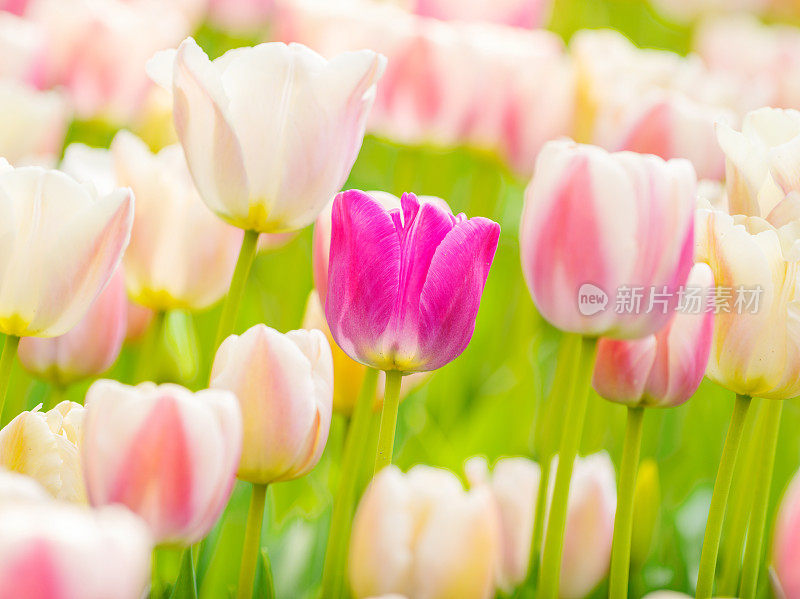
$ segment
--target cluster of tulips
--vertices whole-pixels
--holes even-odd
[[[222,0],[0,0],[0,334],[0,599],[117,599],[197,597],[217,526],[238,482],[251,493],[239,560],[237,597],[274,597],[276,586],[262,531],[270,486],[306,477],[321,461],[336,417],[348,422],[337,457],[329,530],[321,544],[325,564],[306,592],[323,598],[484,599],[492,597],[581,599],[608,579],[608,597],[627,599],[633,565],[645,559],[657,521],[658,467],[640,457],[646,413],[685,404],[706,378],[729,392],[733,408],[709,505],[694,591],[698,599],[720,596],[752,599],[768,585],[777,597],[800,598],[800,474],[791,482],[773,519],[769,494],[790,482],[773,476],[784,403],[800,395],[800,110],[800,91],[789,78],[800,71],[800,31],[737,17],[711,20],[698,29],[695,55],[639,49],[613,30],[578,32],[567,49],[555,34],[539,29],[554,8],[542,0],[349,2]],[[419,463],[405,472],[393,464],[401,399],[468,349],[497,249],[509,240],[537,311],[560,334],[555,373],[535,424],[535,457],[471,458],[456,472]],[[523,203],[501,206],[519,230],[505,231],[491,218],[456,213],[441,197],[344,188],[368,132],[408,146],[464,147],[485,154],[504,177],[528,181]],[[242,328],[239,316],[257,253],[283,245],[313,223],[313,243],[307,263],[314,278],[301,329],[282,333],[265,322]],[[618,474],[608,452],[580,455],[591,389],[628,413]],[[163,341],[180,315],[194,315],[221,303],[213,345],[188,335],[175,357],[203,381],[164,372]],[[273,41],[230,49],[213,60],[190,34],[262,37],[269,22]],[[16,363],[49,388],[35,407],[13,386]],[[135,371],[117,381],[102,377],[131,345]],[[163,557],[178,548],[179,563],[165,576]],[[750,41],[729,53],[730,39]]]

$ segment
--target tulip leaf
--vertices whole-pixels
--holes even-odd
[[[197,599],[197,589],[194,566],[192,555],[191,548],[186,548],[182,555],[180,571],[177,579],[170,595],[170,599]]]
[[[255,597],[262,599],[275,599],[274,583],[269,558],[265,550],[262,550],[259,559],[259,567],[256,576],[255,586],[256,592]]]

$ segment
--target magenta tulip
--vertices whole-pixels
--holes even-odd
[[[500,228],[497,223],[479,216],[468,220],[463,214],[455,215],[434,203],[420,203],[413,193],[403,194],[400,209],[387,210],[371,196],[357,189],[338,194],[333,205],[326,316],[335,341],[353,359],[380,370],[396,370],[404,373],[434,370],[448,363],[461,354],[471,339],[483,289],[497,246]]]

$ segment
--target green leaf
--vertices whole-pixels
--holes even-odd
[[[274,583],[269,558],[266,551],[262,549],[259,559],[259,567],[257,571],[255,585],[256,592],[255,599],[275,599]]]
[[[180,570],[178,577],[170,595],[170,599],[197,599],[197,588],[193,561],[192,557],[191,548],[186,548],[183,553]]]

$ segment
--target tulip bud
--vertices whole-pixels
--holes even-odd
[[[535,175],[527,189],[520,234],[523,270],[535,304],[547,320],[562,330],[592,336],[600,335],[615,338],[635,338],[654,333],[666,325],[677,303],[678,289],[685,284],[692,264],[693,218],[696,180],[691,164],[683,160],[664,161],[659,158],[626,152],[608,153],[598,148],[566,141],[548,142],[538,157]],[[624,290],[637,291],[645,300],[617,306]],[[646,302],[656,291],[666,299],[664,305],[648,311]]]
[[[44,414],[37,408],[29,412],[22,412],[0,431],[0,466],[31,477],[37,481],[55,497],[67,501],[83,503],[87,500],[80,455],[81,433],[85,409],[78,404],[66,400]]]
[[[242,240],[242,232],[216,218],[202,202],[192,182],[180,146],[169,146],[154,155],[141,140],[132,134],[122,131],[115,137],[112,147],[118,181],[131,187],[137,199],[130,244],[124,256],[126,284],[133,300],[152,309],[164,311],[175,309],[200,310],[208,307],[223,297],[228,290]]]
[[[25,337],[21,340],[18,350],[19,361],[26,370],[57,385],[65,386],[81,379],[96,376],[108,370],[117,359],[124,339],[127,323],[127,301],[122,273],[118,271],[112,277],[108,285],[91,305],[88,312],[78,324],[64,335],[52,338]]]
[[[0,331],[9,335],[51,337],[64,334],[78,323],[115,271],[129,238],[133,215],[133,197],[129,189],[118,189],[99,199],[93,185],[80,183],[64,173],[33,167],[11,168],[6,164],[0,166],[0,209],[6,216],[2,221],[3,233],[0,260]]]
[[[232,490],[241,449],[241,417],[236,400],[229,392],[209,390],[193,393],[178,385],[145,383],[132,387],[108,380],[102,380],[93,384],[87,393],[82,455],[88,495],[93,506],[121,503],[146,521],[157,543],[189,545],[203,538],[215,523],[226,504]]]
[[[385,58],[371,51],[346,52],[328,61],[303,45],[274,42],[235,50],[212,62],[190,37],[177,50],[159,53],[148,65],[151,76],[164,87],[172,90],[175,98],[175,124],[190,169],[204,202],[222,219],[240,228],[266,233],[292,231],[310,224],[333,194],[344,184],[362,143],[367,114],[374,100],[376,84],[384,69]]]
[[[333,367],[330,347],[321,331],[297,330],[282,334],[260,323],[239,336],[232,335],[222,343],[214,359],[210,387],[231,390],[239,400],[244,422],[243,448],[238,474],[239,479],[261,484],[284,481],[304,476],[317,464],[326,445],[332,413]]]
[[[496,576],[497,587],[508,594],[527,578],[534,522],[534,514],[541,474],[539,464],[524,458],[506,458],[497,461],[490,476],[485,458],[475,457],[467,461],[464,468],[471,488],[475,488],[485,485],[491,492],[497,512],[500,529],[500,538]]]
[[[649,555],[659,518],[661,503],[661,495],[657,462],[652,459],[645,459],[639,466],[634,495],[633,527],[631,545],[631,563],[641,566]]]
[[[358,599],[377,595],[393,593],[409,597],[425,597],[429,599],[487,599],[494,596],[494,574],[498,537],[498,524],[490,492],[484,487],[465,492],[456,476],[449,471],[425,466],[416,466],[404,475],[394,466],[388,466],[377,474],[362,498],[354,519],[349,558],[349,574],[354,596]]]
[[[793,398],[800,393],[800,323],[796,305],[800,297],[800,284],[797,280],[798,262],[794,241],[797,237],[793,224],[777,229],[759,217],[733,217],[718,211],[702,209],[697,211],[696,259],[710,265],[718,288],[730,290],[727,296],[719,298],[720,307],[715,315],[713,339],[706,374],[713,381],[738,394],[771,399]]]
[[[662,330],[641,339],[627,340],[600,339],[597,345],[597,353],[592,384],[596,391],[605,399],[630,406],[669,407],[680,405],[689,399],[697,389],[704,375],[711,347],[714,315],[708,304],[714,281],[710,267],[705,264],[696,264],[691,271],[686,288],[695,290],[699,299],[695,307],[687,305],[677,312]]]
[[[800,475],[795,474],[781,501],[776,519],[772,545],[772,559],[773,585],[776,596],[788,599],[793,599],[800,596],[800,547]]]
[[[55,502],[47,503],[4,505],[0,513],[0,599],[44,598],[117,599],[139,599],[146,590],[150,565],[151,539],[142,521],[120,506],[111,506],[98,510],[89,510]]]
[[[380,203],[364,192],[351,190],[337,195],[333,207],[326,317],[337,344],[353,359],[378,369],[411,372],[434,370],[450,362],[463,352],[472,336],[480,300],[498,242],[500,228],[497,223],[481,217],[467,219],[462,213],[456,216],[434,203],[421,203],[412,193],[402,195],[402,210],[386,210]]]
[[[29,476],[17,473],[13,471],[0,467],[0,505],[4,506],[10,503],[23,503],[46,502],[51,500],[51,496],[42,485]]]

